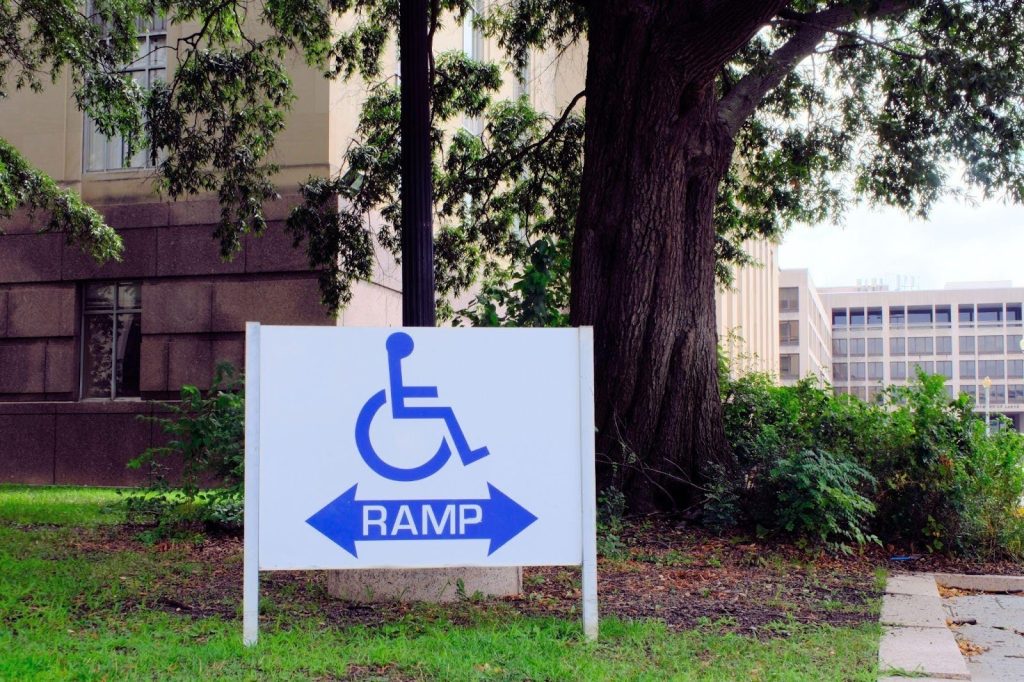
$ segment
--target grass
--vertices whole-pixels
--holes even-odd
[[[215,616],[198,617],[152,608],[153,595],[225,570],[180,548],[158,549],[131,542],[105,543],[117,518],[103,509],[118,498],[112,491],[62,488],[28,488],[2,486],[0,494],[0,680],[182,679],[543,680],[876,680],[878,625],[842,628],[779,623],[786,635],[763,640],[723,631],[712,622],[687,632],[671,632],[659,621],[603,620],[598,643],[584,641],[577,621],[523,616],[502,602],[464,603],[451,606],[424,605],[381,625],[340,627],[326,624],[320,616],[289,608],[289,592],[267,590],[260,644],[255,649],[242,648],[240,619]]]

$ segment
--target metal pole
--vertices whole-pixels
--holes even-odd
[[[260,324],[256,322],[246,322],[245,429],[244,508],[243,583],[243,645],[253,646],[258,642],[259,614],[259,469],[260,345]]]
[[[403,326],[435,326],[433,255],[431,157],[430,152],[430,92],[429,73],[428,0],[401,0],[400,5],[399,47],[401,84],[401,114],[400,123],[401,147],[402,253]]]

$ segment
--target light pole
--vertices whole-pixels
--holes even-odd
[[[986,435],[990,435],[990,389],[992,384],[992,380],[988,375],[981,381],[985,391],[985,399],[984,408],[986,431]]]

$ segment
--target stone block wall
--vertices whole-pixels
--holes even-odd
[[[143,482],[145,475],[125,469],[125,463],[161,438],[159,427],[138,417],[152,414],[156,401],[174,399],[183,383],[208,388],[216,365],[226,360],[241,369],[244,357],[244,324],[253,319],[267,324],[338,325],[320,304],[316,274],[308,269],[303,251],[294,249],[282,225],[290,204],[286,198],[269,207],[270,224],[264,237],[244,239],[242,249],[231,262],[222,260],[212,236],[220,211],[215,201],[137,203],[100,207],[109,223],[124,237],[124,260],[100,266],[58,235],[43,234],[24,216],[0,223],[0,395],[0,482],[112,485],[134,485]],[[140,399],[81,400],[82,333],[82,292],[86,283],[124,280],[141,282]],[[391,325],[400,323],[399,275],[393,263],[380,269],[372,282],[359,284],[353,304],[340,318],[348,324]]]

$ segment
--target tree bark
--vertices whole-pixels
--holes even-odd
[[[679,16],[682,2],[644,3],[642,11],[622,11],[623,4],[591,9],[587,82],[586,140],[581,203],[574,238],[571,314],[573,324],[595,326],[597,451],[600,483],[621,488],[634,511],[686,506],[697,499],[699,486],[712,466],[729,466],[731,455],[723,430],[717,375],[713,210],[720,181],[727,170],[733,150],[732,134],[718,117],[714,75],[702,53],[699,63],[688,59],[686,41],[679,39],[678,27],[693,19]],[[735,23],[720,30],[739,30]]]

